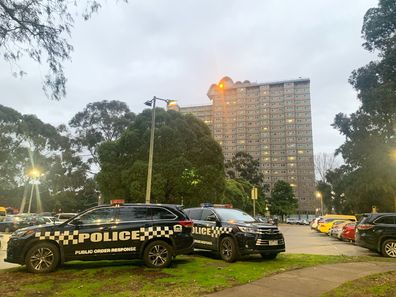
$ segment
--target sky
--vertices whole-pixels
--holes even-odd
[[[362,48],[361,29],[364,15],[368,8],[377,6],[377,1],[369,0],[243,0],[202,0],[198,1],[188,0],[129,0],[128,5],[122,1],[108,0],[103,2],[102,9],[88,21],[78,20],[72,32],[71,42],[74,47],[71,61],[64,64],[67,77],[67,96],[60,101],[53,101],[47,98],[42,90],[42,81],[47,69],[27,59],[20,60],[20,66],[28,74],[22,78],[12,78],[10,65],[0,59],[0,104],[13,108],[24,114],[36,114],[42,121],[57,125],[67,122],[90,102],[105,100],[118,100],[126,102],[133,112],[140,113],[145,107],[144,102],[154,96],[178,100],[180,106],[200,105],[211,103],[206,94],[211,84],[216,83],[224,76],[229,76],[235,81],[267,82],[299,78],[310,78],[313,128],[314,153],[324,152],[331,153],[344,142],[344,138],[330,126],[338,112],[353,113],[359,106],[355,91],[348,82],[351,71],[377,58]]]

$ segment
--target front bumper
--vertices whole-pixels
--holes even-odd
[[[7,254],[5,259],[3,260],[6,262],[19,264],[23,265],[25,261],[24,262],[25,248],[25,242],[26,241],[13,238],[10,238],[7,244]]]
[[[242,236],[237,236],[238,245],[239,247],[239,251],[241,255],[249,254],[262,253],[269,254],[276,253],[285,252],[285,242],[282,234],[278,233],[278,234],[263,235],[245,234]]]

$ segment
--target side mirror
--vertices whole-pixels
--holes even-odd
[[[213,214],[212,214],[207,217],[207,221],[209,221],[216,222],[217,220],[216,216]]]

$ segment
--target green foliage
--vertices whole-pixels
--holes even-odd
[[[227,175],[233,179],[238,178],[242,178],[244,179],[253,185],[258,186],[263,186],[263,175],[260,171],[259,166],[259,161],[254,159],[251,155],[245,152],[237,152],[232,158],[232,159],[226,162]]]
[[[378,51],[380,60],[373,62],[352,72],[350,82],[357,91],[361,106],[356,112],[348,116],[341,113],[336,116],[333,126],[346,137],[346,142],[335,152],[342,155],[347,165],[348,169],[344,177],[345,193],[350,207],[357,212],[370,211],[372,205],[380,206],[380,211],[394,211],[394,197],[396,197],[396,158],[394,158],[396,151],[395,129],[396,125],[396,21],[396,2],[391,0],[380,0],[377,8],[370,8],[365,16],[362,32],[365,39],[365,48],[371,51]]]
[[[43,122],[33,115],[22,115],[9,107],[0,106],[0,204],[19,208],[23,197],[28,195],[30,188],[30,178],[26,175],[32,167],[39,169],[43,174],[40,178],[39,190],[44,210],[49,211],[60,208],[65,211],[73,211],[90,206],[97,201],[98,194],[92,179],[88,178],[87,173],[88,167],[81,159],[72,148],[70,137],[63,126],[56,128]],[[34,202],[33,210],[37,210]]]
[[[74,141],[80,150],[87,149],[92,156],[87,160],[89,164],[98,164],[97,149],[100,144],[107,141],[113,141],[119,138],[124,130],[132,124],[135,118],[135,114],[130,111],[127,105],[123,102],[112,100],[114,101],[104,101],[89,103],[82,112],[78,112],[69,122],[70,127],[74,128],[76,134]]]
[[[52,99],[58,100],[66,95],[66,84],[67,80],[63,70],[63,61],[71,59],[71,54],[73,47],[69,42],[74,22],[74,17],[81,15],[84,20],[88,20],[93,12],[97,12],[100,7],[100,1],[93,0],[81,1],[47,0],[48,1],[34,0],[25,1],[7,0],[2,0],[0,3],[0,52],[4,59],[19,68],[18,62],[24,55],[41,64],[42,64],[44,59],[49,73],[44,77],[43,88],[47,95]],[[20,69],[19,72],[14,71],[13,76],[22,76],[26,73]],[[83,13],[78,13],[79,8],[83,9]]]
[[[298,201],[295,197],[293,190],[289,183],[280,180],[275,183],[271,191],[271,195],[269,200],[270,206],[270,210],[271,214],[282,215],[288,215],[296,212],[298,205]]]
[[[183,115],[174,111],[165,111],[161,109],[156,109],[156,121],[153,164],[152,201],[160,203],[183,203],[187,206],[195,206],[204,201],[211,202],[220,202],[224,189],[224,162],[220,146],[214,141],[208,128],[203,122],[190,115]],[[98,149],[100,164],[102,169],[97,178],[102,193],[107,200],[114,198],[122,198],[132,202],[143,202],[145,197],[149,141],[150,137],[151,110],[147,109],[137,116],[135,120],[118,140],[103,143]]]
[[[225,163],[227,176],[229,177],[226,182],[226,189],[223,200],[226,202],[232,203],[235,208],[238,208],[251,213],[253,208],[253,202],[251,198],[251,191],[253,186],[258,187],[259,192],[259,196],[256,202],[256,207],[257,213],[265,214],[265,195],[269,190],[269,185],[263,183],[263,175],[260,171],[259,166],[259,161],[254,159],[251,155],[245,152],[238,152],[232,157],[233,158]]]

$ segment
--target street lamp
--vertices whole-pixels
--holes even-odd
[[[33,197],[33,193],[35,189],[36,191],[36,199],[38,204],[38,208],[37,211],[41,211],[41,202],[39,190],[38,185],[40,185],[40,180],[39,180],[43,175],[39,168],[35,167],[33,167],[27,172],[27,176],[31,179],[29,183],[32,185],[31,189],[29,202],[28,209],[28,213],[32,212],[31,211],[31,206]]]
[[[159,97],[154,96],[152,100],[147,100],[144,104],[152,107],[152,117],[151,124],[150,143],[149,151],[148,172],[147,177],[146,194],[145,203],[148,204],[150,203],[151,189],[152,177],[153,155],[154,145],[154,141],[155,119],[155,112],[156,100],[158,100],[166,102],[168,107],[170,104],[174,104],[175,100],[158,98]]]

